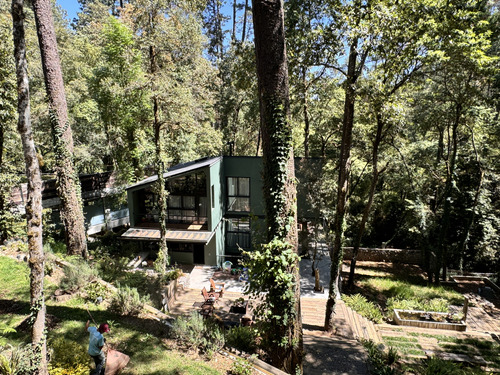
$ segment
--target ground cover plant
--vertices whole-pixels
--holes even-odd
[[[420,273],[411,267],[401,265],[400,269],[407,269],[408,272],[379,273],[374,274],[370,267],[366,270],[359,266],[355,292],[365,297],[366,301],[354,294],[345,299],[347,304],[361,314],[379,324],[380,320],[376,310],[382,311],[385,320],[392,320],[393,314],[393,309],[416,310],[442,312],[449,312],[450,305],[463,305],[464,297],[459,293],[443,286],[427,285],[426,281]]]
[[[85,350],[88,343],[88,335],[83,328],[89,316],[87,309],[97,322],[109,321],[112,330],[107,336],[107,345],[131,356],[130,364],[122,374],[181,374],[208,375],[225,374],[231,368],[231,361],[226,362],[218,356],[217,361],[207,362],[194,353],[186,355],[167,339],[167,329],[164,324],[142,317],[122,316],[112,312],[103,304],[97,305],[78,295],[64,302],[58,302],[51,298],[47,296],[47,333],[48,344],[51,354],[50,375],[70,374],[74,375],[88,374],[91,361]],[[29,341],[30,330],[26,320],[29,314],[29,271],[27,264],[4,256],[0,256],[0,290],[2,294],[0,306],[0,345],[4,346],[8,343],[15,348],[22,346]]]

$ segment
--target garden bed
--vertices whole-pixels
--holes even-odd
[[[408,310],[394,309],[394,320],[397,325],[411,326],[415,327],[435,329],[440,329],[456,331],[466,331],[466,324],[463,320],[457,321],[452,321],[448,313],[436,312],[431,312],[415,310]]]

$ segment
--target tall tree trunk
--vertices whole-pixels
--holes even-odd
[[[309,158],[309,142],[310,124],[308,107],[307,96],[307,84],[306,79],[307,69],[304,67],[301,68],[302,78],[302,94],[304,122],[305,127],[304,128],[304,154],[305,158]]]
[[[481,165],[481,161],[475,143],[473,130],[471,129],[472,146],[474,150],[476,162],[478,166],[479,170],[479,179],[477,187],[475,192],[474,199],[471,209],[471,213],[469,218],[467,222],[466,228],[461,239],[459,247],[459,268],[461,272],[463,272],[465,257],[465,250],[466,246],[474,220],[476,213],[476,209],[478,205],[481,191],[483,185],[485,172]]]
[[[330,251],[331,262],[329,290],[329,294],[326,307],[325,318],[325,330],[329,332],[333,332],[333,323],[336,300],[338,292],[338,287],[340,271],[343,259],[342,239],[343,235],[343,227],[348,195],[348,183],[351,166],[351,161],[350,154],[352,139],[352,131],[354,119],[354,114],[356,90],[355,86],[358,76],[357,67],[357,47],[358,41],[355,39],[350,47],[348,62],[348,69],[346,81],[344,112],[340,155],[337,200],[334,221],[333,225],[330,224],[330,230],[333,234],[333,245]]]
[[[244,10],[243,19],[242,34],[241,39],[241,43],[244,43],[245,41],[246,36],[247,20],[248,2],[248,0],[245,0]]]
[[[49,101],[49,106],[56,158],[56,173],[58,185],[58,192],[62,206],[61,214],[66,234],[66,241],[68,254],[87,257],[87,246],[84,219],[81,198],[81,191],[79,179],[73,163],[73,140],[71,127],[69,126],[66,100],[61,67],[58,52],[50,0],[33,0],[33,5],[40,49],[46,89]]]
[[[232,43],[234,43],[236,39],[236,25],[237,7],[237,0],[233,0],[233,18],[231,39]]]
[[[476,189],[474,197],[474,201],[472,207],[470,208],[471,212],[470,216],[467,221],[465,229],[460,241],[459,248],[459,268],[461,272],[463,272],[467,242],[469,238],[471,229],[473,224],[476,213],[476,209],[478,205],[481,191],[484,179],[484,170],[480,169],[480,174],[477,188]]]
[[[28,187],[28,200],[26,206],[27,225],[30,273],[30,303],[33,320],[32,333],[32,345],[35,355],[32,360],[34,367],[38,369],[37,373],[41,375],[48,374],[46,356],[45,318],[44,285],[44,256],[42,238],[42,181],[32,133],[30,117],[29,88],[24,31],[24,23],[23,0],[12,0],[13,29],[18,95],[18,131],[20,135],[24,154]]]
[[[153,97],[153,109],[154,121],[153,125],[155,138],[155,158],[156,170],[158,178],[157,183],[157,188],[159,212],[160,236],[160,241],[158,257],[155,263],[156,270],[162,274],[166,272],[166,267],[170,262],[168,251],[166,236],[167,230],[166,224],[167,214],[167,199],[166,182],[164,177],[165,167],[163,160],[163,155],[161,131],[161,122],[159,116],[159,103],[156,93]],[[151,75],[154,77],[157,71],[156,54],[155,46],[150,46],[150,67]]]
[[[264,194],[268,240],[276,238],[286,241],[291,245],[295,253],[298,254],[296,199],[296,189],[294,181],[294,161],[289,118],[289,96],[283,4],[282,0],[253,0],[253,15],[260,110],[264,174]],[[286,345],[276,345],[270,354],[273,365],[293,374],[297,369],[302,370],[303,341],[300,308],[300,281],[298,261],[288,267],[287,272],[293,274],[295,282],[292,288],[294,305],[293,314],[286,322],[276,321],[271,335],[282,342],[286,338]],[[276,305],[271,307],[273,316],[281,316],[282,306]]]
[[[458,147],[458,129],[461,118],[462,108],[461,104],[457,103],[455,110],[455,118],[452,126],[451,153],[448,157],[447,164],[447,178],[445,184],[443,195],[443,215],[441,221],[441,225],[437,240],[437,246],[436,263],[434,275],[434,283],[439,285],[441,268],[443,272],[442,277],[445,281],[447,277],[447,258],[448,246],[447,239],[451,216],[451,198],[453,191],[453,187],[455,183],[454,178],[455,169]]]
[[[364,233],[371,209],[380,172],[378,169],[378,153],[380,144],[382,140],[382,131],[384,127],[384,123],[380,111],[376,114],[377,122],[377,132],[373,143],[372,158],[372,178],[369,193],[368,200],[364,209],[361,221],[360,222],[357,235],[355,238],[353,248],[353,253],[351,261],[348,283],[347,287],[351,289],[353,285],[354,281],[355,269],[357,257],[362,237]]]
[[[5,124],[2,122],[0,122],[0,175],[5,174],[5,170],[3,162],[4,148],[4,128]],[[0,245],[2,245],[8,237],[6,228],[4,228],[3,224],[5,221],[0,217]],[[4,213],[7,209],[6,205],[8,197],[3,191],[0,191],[0,213]]]

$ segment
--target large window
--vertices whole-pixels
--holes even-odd
[[[202,172],[185,176],[177,177],[171,179],[166,182],[166,187],[169,193],[168,198],[167,223],[172,224],[193,224],[206,225],[208,218],[208,208],[207,187],[205,174]],[[147,187],[138,194],[139,208],[137,215],[136,222],[147,223],[159,223],[159,207],[157,195],[152,187]]]
[[[244,177],[228,177],[227,182],[227,193],[228,201],[227,203],[228,211],[237,212],[250,212],[250,178]]]
[[[251,249],[250,222],[250,217],[244,217],[242,218],[226,218],[226,254],[239,254],[239,249],[247,250]]]

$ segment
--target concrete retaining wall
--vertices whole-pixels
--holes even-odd
[[[368,248],[359,248],[357,259],[357,261],[389,262],[411,264],[422,264],[422,250],[398,249],[390,249]],[[344,247],[344,260],[350,260],[352,256],[353,247]]]

